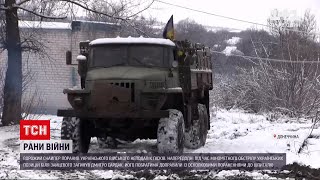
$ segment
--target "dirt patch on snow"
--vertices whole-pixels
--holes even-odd
[[[320,169],[316,169],[312,168],[309,166],[302,165],[297,163],[292,163],[294,164],[285,165],[287,166],[283,167],[283,171],[282,171],[278,173],[270,173],[269,175],[273,177],[282,178],[293,178],[297,180],[307,179],[320,180]]]

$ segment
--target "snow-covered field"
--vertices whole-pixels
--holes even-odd
[[[239,110],[229,110],[211,109],[211,128],[208,134],[207,142],[205,146],[197,150],[191,150],[185,149],[185,152],[222,153],[287,153],[287,164],[297,162],[305,165],[309,165],[314,168],[320,168],[320,126],[317,126],[312,133],[312,138],[308,138],[308,142],[300,154],[298,151],[305,138],[310,135],[311,120],[301,119],[290,119],[285,117],[281,117],[275,121],[267,115],[261,115],[246,113]],[[147,176],[151,179],[185,179],[181,175],[167,173],[169,172],[148,171],[148,175],[142,173],[113,171],[70,171],[66,172],[52,171],[25,171],[19,170],[19,126],[11,126],[9,127],[0,127],[0,179],[7,178],[13,179],[26,178],[47,179],[74,178],[79,179],[83,178],[128,179],[145,179],[141,177]],[[236,170],[231,171],[189,172],[188,177],[193,173],[193,178],[202,179],[223,179],[231,177],[249,177],[252,179],[276,179],[264,171],[245,172]],[[98,149],[97,138],[92,138],[90,152],[110,152],[118,151],[133,152],[156,151],[156,140],[137,140],[131,143],[126,143],[120,146],[118,150],[110,149]],[[60,133],[61,117],[46,115],[39,119],[51,119],[51,139],[60,139]],[[277,139],[283,135],[292,135],[291,138]]]

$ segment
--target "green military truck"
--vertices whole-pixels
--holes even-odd
[[[78,72],[81,79],[81,89],[64,89],[72,108],[70,109],[59,109],[57,115],[63,117],[61,132],[61,138],[73,140],[73,153],[87,153],[90,145],[91,136],[102,140],[107,137],[129,141],[133,141],[138,138],[144,138],[157,139],[158,153],[182,153],[184,147],[193,149],[201,147],[205,144],[208,130],[210,126],[209,101],[209,92],[212,88],[212,69],[210,49],[200,44],[193,44],[187,41],[173,41],[166,39],[137,37],[117,38],[105,38],[80,43],[80,54],[77,58]],[[69,51],[66,58],[67,64],[71,64],[71,52]]]

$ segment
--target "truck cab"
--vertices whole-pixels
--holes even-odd
[[[58,109],[58,116],[64,116],[61,134],[64,139],[71,137],[80,137],[72,142],[77,145],[74,152],[87,152],[90,144],[90,138],[95,136],[101,139],[108,137],[115,139],[134,140],[138,138],[158,138],[158,152],[182,152],[184,146],[191,148],[197,148],[204,145],[207,131],[209,127],[209,91],[212,86],[212,76],[210,54],[208,50],[203,46],[186,41],[176,42],[167,39],[153,38],[131,38],[105,38],[80,43],[80,54],[77,58],[79,75],[81,80],[81,88],[64,90],[73,109]],[[69,127],[77,127],[71,131]],[[194,134],[195,127],[199,131]],[[71,64],[69,58],[66,64]],[[170,143],[170,139],[176,139]],[[167,135],[169,130],[171,135]]]

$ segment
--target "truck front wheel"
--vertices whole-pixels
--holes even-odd
[[[64,140],[72,140],[73,147],[72,151],[74,152],[72,153],[86,153],[88,152],[91,138],[89,131],[90,131],[87,120],[74,117],[64,117],[62,122],[61,129],[61,139]]]
[[[192,149],[196,149],[202,147],[200,146],[204,146],[206,141],[208,129],[208,122],[209,120],[207,112],[206,106],[202,104],[198,104],[199,118],[199,119],[193,121],[192,125],[186,130],[185,135],[185,141],[184,143],[186,148]]]
[[[183,152],[184,144],[184,123],[183,114],[179,111],[174,109],[170,109],[169,112],[169,117],[167,118],[160,118],[157,133],[157,142],[158,152],[161,153],[181,153]]]

